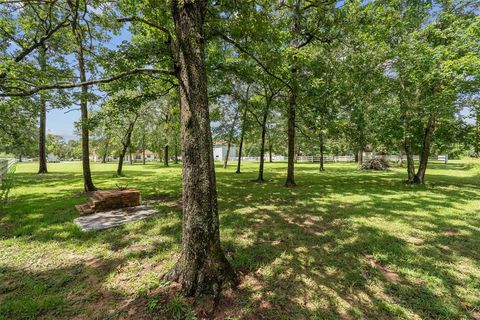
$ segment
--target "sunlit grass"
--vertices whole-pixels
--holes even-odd
[[[474,161],[453,161],[447,165],[434,164],[427,170],[427,186],[404,185],[405,172],[401,167],[385,172],[361,172],[352,164],[327,164],[325,173],[318,173],[317,164],[296,164],[296,179],[299,186],[292,189],[283,188],[286,163],[266,164],[265,184],[255,184],[257,163],[244,163],[243,174],[234,174],[234,163],[226,170],[217,165],[217,176],[222,239],[226,253],[243,280],[237,292],[228,291],[220,304],[219,317],[254,318],[257,314],[269,319],[328,318],[442,318],[449,319],[480,317],[480,164]],[[18,164],[8,204],[0,208],[0,319],[135,318],[133,314],[162,319],[179,312],[191,316],[189,300],[166,294],[169,284],[161,280],[161,275],[173,265],[179,250],[181,231],[181,212],[177,200],[181,195],[181,167],[173,165],[167,169],[158,163],[125,165],[125,177],[115,177],[115,164],[92,164],[96,186],[103,189],[128,186],[140,189],[144,198],[167,199],[155,204],[162,214],[158,217],[102,232],[82,232],[71,222],[78,215],[73,206],[88,200],[82,192],[81,163],[49,164],[49,175],[36,175],[36,163]]]

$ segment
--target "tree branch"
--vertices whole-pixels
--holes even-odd
[[[137,74],[158,73],[169,75],[169,76],[174,75],[173,72],[168,71],[159,69],[151,69],[139,68],[120,73],[111,77],[101,79],[91,80],[83,82],[71,83],[57,83],[39,86],[30,90],[19,90],[19,92],[4,93],[0,93],[0,97],[14,97],[29,96],[34,94],[40,91],[46,90],[59,89],[69,89],[74,88],[81,87],[85,85],[93,85],[112,82],[119,79],[129,76]]]
[[[116,20],[119,22],[140,22],[148,25],[163,32],[168,35],[169,41],[172,37],[170,31],[166,28],[162,26],[148,20],[141,18],[137,16],[130,16],[126,17],[123,17]]]
[[[68,23],[67,19],[63,20],[63,21],[53,28],[46,31],[44,35],[37,41],[37,40],[30,46],[26,48],[25,48],[16,56],[14,60],[15,62],[19,62],[22,60],[29,54],[37,48],[41,46],[55,33],[60,29],[64,27],[68,26],[69,23]]]
[[[253,59],[264,71],[266,73],[286,86],[291,90],[293,90],[291,86],[288,82],[271,72],[263,62],[253,54],[246,49],[237,42],[226,35],[216,30],[215,32],[224,40],[229,43],[233,45],[240,51],[244,53]]]

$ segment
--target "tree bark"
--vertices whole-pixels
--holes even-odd
[[[325,171],[324,166],[324,141],[323,134],[321,133],[319,134],[320,152],[320,166],[319,171],[321,172]]]
[[[247,118],[246,120],[247,115],[248,107],[246,103],[242,118],[242,124],[240,138],[238,154],[237,167],[236,173],[239,174],[241,173],[241,160],[243,147],[244,137],[246,128],[246,124]]]
[[[179,259],[173,269],[166,274],[166,278],[180,283],[183,293],[188,296],[198,295],[203,293],[212,294],[218,299],[224,282],[231,281],[237,283],[236,275],[221,249],[215,172],[208,103],[207,82],[207,75],[205,63],[205,37],[203,28],[207,4],[207,0],[171,0],[171,6],[175,29],[176,39],[173,46],[174,50],[175,68],[180,87],[181,130],[182,140],[183,194],[182,247]]]
[[[84,184],[84,188],[85,192],[91,192],[97,190],[93,182],[91,175],[89,154],[90,156],[89,147],[89,138],[88,115],[88,85],[82,85],[81,90],[80,102],[81,120],[82,154],[82,164]],[[81,32],[77,29],[78,17],[78,2],[75,6],[71,0],[67,0],[68,4],[70,8],[72,16],[71,24],[72,34],[74,35],[76,44],[76,54],[78,62],[80,80],[82,83],[87,81],[83,48],[83,42]]]
[[[266,125],[268,117],[270,102],[267,97],[267,100],[265,108],[262,119],[261,128],[261,135],[260,154],[259,173],[256,181],[259,182],[264,182],[264,165],[265,151],[266,129]]]
[[[178,164],[178,148],[177,141],[174,146],[174,164]]]
[[[142,164],[144,165],[146,164],[145,147],[145,132],[143,129],[142,136]]]
[[[480,158],[480,106],[477,106],[476,112],[475,117],[476,115],[476,120],[475,139],[474,144],[475,152],[475,156],[478,158]]]
[[[295,152],[295,135],[296,113],[296,109],[298,85],[298,79],[297,81],[298,72],[296,51],[299,50],[300,41],[297,37],[299,36],[301,31],[300,18],[300,0],[295,0],[294,7],[292,33],[294,37],[292,44],[293,50],[295,51],[291,68],[291,76],[290,89],[288,93],[289,98],[288,109],[288,155],[287,176],[285,184],[286,187],[292,187],[296,186],[294,174]]]
[[[358,152],[358,162],[361,166],[363,163],[363,148],[361,148]]]
[[[400,149],[399,151],[398,160],[397,162],[400,167],[403,167],[403,162],[404,150]]]
[[[117,167],[117,175],[120,176],[122,175],[123,167],[124,160],[125,154],[124,152],[121,152],[119,156],[119,161]]]
[[[164,161],[163,159],[164,166],[168,167],[169,165],[169,145],[167,144],[164,145],[164,155],[163,153],[164,157]]]
[[[39,124],[39,168],[38,173],[43,174],[48,173],[47,166],[46,143],[46,104],[45,95],[40,91],[40,101]],[[46,57],[46,49],[44,45],[39,47],[39,62],[41,71],[45,72],[47,68]]]
[[[431,139],[435,126],[435,120],[433,116],[430,116],[426,127],[424,131],[422,147],[419,157],[420,157],[419,162],[419,166],[417,172],[414,177],[414,184],[424,184],[425,180],[425,173],[427,168],[428,160],[430,153],[430,149]]]
[[[227,144],[227,149],[226,156],[225,156],[223,168],[226,169],[228,164],[229,157],[231,146],[231,145],[230,138]]]
[[[296,186],[294,175],[295,150],[295,125],[296,119],[295,121],[296,113],[296,98],[295,93],[290,91],[289,94],[288,119],[288,156],[287,173],[287,177],[285,185],[287,187],[292,187]]]
[[[269,143],[269,148],[268,146],[269,152],[269,162],[272,163],[273,161],[272,153],[273,149],[273,144],[271,143]]]
[[[106,163],[108,161],[106,161],[107,159],[109,147],[110,138],[107,135],[107,139],[104,150],[102,157],[102,163]]]
[[[230,153],[231,146],[231,142],[233,139],[234,132],[235,126],[238,116],[238,109],[236,112],[229,131],[228,138],[227,151],[226,156],[224,162],[224,169],[228,168],[227,167]]]
[[[132,133],[139,115],[137,114],[134,119],[135,120],[131,121],[127,129],[127,131],[122,142],[122,149],[120,153],[118,165],[117,170],[117,176],[121,176],[123,172],[123,164],[125,156],[130,146]],[[130,162],[132,165],[132,157],[130,152]]]
[[[412,147],[411,139],[407,137],[404,143],[405,153],[407,161],[407,172],[408,178],[407,182],[410,183],[414,183],[414,179],[415,175],[414,170],[414,163]]]

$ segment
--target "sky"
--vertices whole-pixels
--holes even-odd
[[[47,111],[47,121],[46,125],[47,129],[47,133],[58,135],[62,136],[66,141],[74,139],[77,140],[80,138],[74,134],[75,128],[74,123],[80,119],[80,110],[78,110],[78,106],[75,105],[70,108],[64,109],[55,109]],[[107,47],[113,49],[123,41],[130,41],[131,37],[131,34],[125,27],[119,35],[113,35]]]

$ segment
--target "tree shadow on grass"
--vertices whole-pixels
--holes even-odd
[[[152,264],[150,257],[154,257],[160,250],[156,245],[154,249],[134,251],[116,258],[93,257],[62,266],[37,270],[0,266],[0,319],[153,319],[166,319],[173,318],[173,310],[169,303],[179,292],[177,288],[167,287],[167,283],[162,283],[155,275],[163,269],[157,267],[160,263]],[[123,286],[124,279],[118,274],[144,279],[137,284],[134,292]],[[139,261],[143,264],[138,270],[132,271],[132,266],[137,266]],[[160,305],[160,299],[164,304]]]
[[[363,172],[341,165],[319,175],[312,166],[298,166],[297,188],[284,189],[284,167],[267,167],[267,178],[270,182],[260,185],[249,182],[257,175],[253,170],[242,175],[221,171],[217,173],[222,237],[227,255],[241,275],[242,283],[238,291],[226,290],[216,314],[219,319],[230,316],[248,319],[311,318],[473,318],[474,307],[479,305],[478,273],[480,241],[478,211],[457,216],[461,208],[480,196],[477,182],[468,177],[468,187],[458,188],[465,178],[435,173],[428,177],[431,184],[424,186],[403,185],[404,173],[396,170],[388,172]],[[18,195],[0,221],[9,226],[0,230],[0,238],[9,240],[15,237],[48,244],[58,242],[82,250],[106,248],[107,253],[97,258],[98,268],[83,256],[71,266],[35,271],[30,267],[23,269],[2,266],[2,282],[7,284],[0,295],[5,314],[14,315],[16,298],[26,306],[33,305],[31,315],[38,318],[67,318],[74,315],[91,315],[87,309],[97,307],[104,299],[113,305],[98,307],[125,319],[134,318],[132,308],[153,318],[162,312],[157,308],[147,306],[152,301],[163,301],[164,289],[153,291],[145,297],[126,292],[120,293],[104,286],[112,278],[127,274],[133,278],[142,276],[142,268],[129,273],[131,265],[173,264],[180,243],[181,227],[180,208],[158,205],[166,216],[103,232],[82,233],[71,222],[76,215],[72,205],[84,202],[85,197],[76,193],[81,186],[81,175],[64,173],[47,177],[50,188],[59,188],[58,195],[43,194],[41,190]],[[163,195],[176,196],[180,195],[180,175],[163,176],[158,172],[135,170],[133,166],[124,179],[148,196]],[[103,172],[94,176],[100,187],[113,185],[111,173]],[[22,185],[41,186],[43,182],[27,174],[19,177]],[[70,295],[90,297],[69,307]],[[88,276],[92,273],[101,273],[97,284],[91,284]],[[161,272],[156,269],[155,288],[161,287],[158,281]],[[46,302],[36,301],[39,292],[48,298]],[[17,277],[24,278],[19,285],[11,282]],[[65,179],[73,180],[73,185],[64,187]],[[131,250],[143,252],[126,258]]]
[[[445,237],[440,231],[445,226],[439,226],[437,237],[428,239],[417,248],[418,244],[413,245],[380,229],[362,225],[351,225],[347,216],[327,211],[316,218],[312,213],[292,218],[295,213],[280,213],[263,209],[258,215],[235,215],[223,217],[222,222],[227,229],[232,218],[240,238],[239,226],[254,226],[253,230],[242,230],[247,234],[248,244],[241,245],[236,241],[226,241],[226,247],[235,266],[244,273],[243,283],[238,293],[227,297],[226,305],[240,301],[244,318],[253,318],[260,313],[264,319],[291,318],[394,318],[399,317],[410,318],[416,316],[423,318],[455,318],[472,316],[467,311],[473,309],[478,300],[466,302],[458,296],[455,289],[465,284],[459,281],[458,274],[452,274],[450,265],[459,261],[441,250],[438,245],[445,246]],[[480,244],[478,235],[470,249],[462,250],[450,242],[450,249],[463,257],[479,262],[474,247]],[[426,279],[433,279],[432,283],[426,283]],[[461,238],[455,241],[463,242]]]
[[[389,181],[397,173],[387,174],[361,175],[353,181],[347,177],[324,176],[305,187],[290,189],[281,188],[281,179],[272,179],[277,187],[261,185],[253,190],[247,187],[247,177],[228,183],[228,189],[220,193],[221,222],[223,233],[227,235],[226,247],[235,266],[244,273],[243,285],[237,294],[228,293],[224,305],[235,305],[235,301],[242,301],[233,310],[240,309],[244,318],[262,317],[267,319],[288,318],[458,318],[479,316],[474,307],[480,304],[479,291],[464,277],[480,280],[479,274],[475,271],[479,264],[480,256],[476,249],[480,244],[480,221],[477,215],[454,217],[453,212],[479,195],[476,188],[462,189],[425,186],[415,187]],[[341,201],[330,199],[333,194],[339,199],[360,196],[362,201]],[[390,224],[406,229],[399,232],[383,227]],[[448,186],[461,180],[450,177],[443,184]]]

